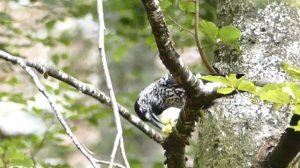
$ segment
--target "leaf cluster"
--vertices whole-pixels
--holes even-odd
[[[282,68],[296,81],[292,82],[276,83],[266,84],[262,86],[255,86],[255,82],[248,80],[244,77],[237,79],[235,74],[231,74],[225,77],[221,76],[214,76],[210,75],[208,76],[204,76],[201,78],[208,81],[220,83],[224,85],[224,87],[217,90],[218,93],[223,94],[229,94],[235,91],[237,92],[242,91],[251,93],[262,100],[270,103],[274,103],[277,109],[281,108],[283,106],[291,106],[294,114],[300,115],[300,82],[299,84],[300,76],[300,68],[286,64],[282,64]],[[300,123],[298,128],[296,129],[300,131]]]

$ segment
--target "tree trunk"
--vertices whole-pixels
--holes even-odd
[[[233,25],[239,28],[242,33],[242,37],[240,41],[241,53],[225,46],[220,45],[216,52],[214,65],[223,73],[244,73],[250,80],[276,83],[290,80],[289,76],[279,67],[283,63],[287,63],[300,67],[300,10],[292,7],[289,4],[273,2],[269,4],[259,1],[255,4],[252,0],[220,0],[218,10],[218,22],[219,26]],[[263,144],[272,143],[276,142],[287,127],[292,114],[288,107],[277,110],[270,104],[265,104],[247,93],[243,93],[217,100],[215,105],[208,110],[206,114],[199,123],[199,138],[197,144],[197,151],[194,163],[197,168],[205,167],[231,168],[246,167],[250,167],[257,156],[258,151]]]

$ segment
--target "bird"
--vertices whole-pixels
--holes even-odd
[[[185,100],[185,90],[177,84],[176,80],[169,73],[158,80],[152,83],[140,92],[139,96],[136,100],[134,107],[136,113],[141,120],[150,122],[161,130],[165,125],[161,122],[164,112],[174,114],[169,116],[173,119],[177,119],[179,114],[180,109],[183,105]],[[174,108],[172,109],[177,111],[172,113],[168,110],[165,110],[169,108]]]
[[[167,74],[145,88],[140,92],[135,102],[134,107],[136,113],[140,119],[144,121],[149,122],[158,128],[162,130],[166,124],[164,122],[172,121],[176,121],[178,119],[180,111],[185,102],[186,95],[185,91],[182,87],[178,85],[176,81],[171,74]],[[203,93],[211,93],[216,87],[220,87],[224,86],[223,84],[206,81],[202,79],[204,84],[204,88]],[[237,79],[241,78],[245,74],[237,74]],[[214,74],[212,75],[225,76],[227,75]],[[213,96],[215,98],[221,97],[221,95]]]

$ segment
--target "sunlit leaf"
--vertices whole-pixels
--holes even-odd
[[[256,87],[253,82],[243,80],[240,84],[239,84],[237,89],[242,91],[246,91],[252,93],[254,93],[256,91]]]
[[[216,42],[217,41],[219,28],[214,24],[216,23],[205,21],[206,20],[202,20],[200,23],[200,28],[199,26],[200,31],[206,35],[211,40],[214,42]]]
[[[300,68],[292,66],[287,64],[283,64],[283,69],[287,71],[289,75],[298,80],[300,80]]]
[[[289,95],[286,93],[280,90],[276,89],[277,90],[271,90],[264,92],[263,91],[260,95],[261,100],[264,100],[280,104],[288,104],[290,101]]]
[[[206,80],[212,82],[216,82],[229,86],[231,86],[231,83],[225,78],[227,77],[212,75],[208,75],[204,76],[201,76],[201,79]]]
[[[222,27],[219,31],[219,37],[221,40],[222,41],[226,44],[231,46],[238,50],[239,50],[239,48],[238,41],[241,36],[241,34],[240,30],[233,26],[225,26],[227,27]]]
[[[235,89],[232,87],[228,87],[226,88],[221,88],[217,89],[217,93],[218,93],[226,95],[232,93]]]
[[[225,77],[230,83],[233,87],[237,87],[241,82],[242,80],[241,79],[237,79],[236,74],[229,74],[229,75]]]

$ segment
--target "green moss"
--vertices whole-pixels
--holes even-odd
[[[251,141],[251,137],[247,136],[240,136],[238,132],[233,129],[233,123],[229,120],[225,119],[221,119],[217,120],[210,116],[206,116],[202,123],[199,123],[199,135],[198,142],[196,148],[195,167],[199,168],[206,167],[204,168],[215,167],[221,168],[236,167],[244,167],[251,158],[252,154],[247,153],[246,151],[255,151],[255,145]]]

